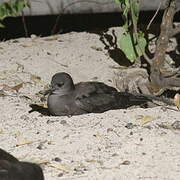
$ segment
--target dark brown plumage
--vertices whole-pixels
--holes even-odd
[[[44,180],[44,176],[42,170],[38,165],[33,163],[20,161],[13,156],[2,149],[0,149],[0,180]]]
[[[51,89],[48,98],[48,106],[49,112],[53,115],[59,116],[68,115],[66,116],[73,115],[77,115],[89,113],[101,113],[108,110],[126,108],[133,105],[141,105],[145,103],[154,99],[158,100],[158,98],[153,96],[147,95],[137,94],[133,94],[126,92],[119,92],[114,88],[100,82],[82,82],[74,85],[73,81],[70,75],[64,72],[55,74],[52,78],[51,85]]]

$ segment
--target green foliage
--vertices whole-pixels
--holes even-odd
[[[1,22],[7,17],[15,17],[20,14],[23,10],[24,8],[29,7],[29,3],[25,0],[8,0],[10,1],[2,2],[0,4],[0,20]],[[0,28],[2,28],[5,26],[1,23],[0,24]]]
[[[145,40],[144,35],[140,30],[138,33],[137,28],[137,24],[139,16],[140,8],[139,2],[136,0],[115,0],[115,2],[119,5],[123,12],[123,17],[124,23],[123,27],[125,31],[123,35],[122,36],[118,38],[118,46],[124,53],[128,59],[132,62],[134,62],[138,57],[142,56],[145,51],[146,44],[146,38]]]
[[[128,33],[124,33],[119,39],[118,42],[118,46],[124,53],[128,59],[132,62],[135,62],[133,61],[144,54],[142,53],[141,49],[144,49],[147,43],[146,42],[145,37],[144,39],[143,34],[140,34],[140,35],[137,40],[137,42],[135,45],[132,40],[132,36]]]

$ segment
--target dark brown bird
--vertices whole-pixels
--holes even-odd
[[[0,149],[0,180],[44,180],[44,176],[42,170],[38,165],[33,163],[20,161],[13,156],[2,149]]]
[[[153,98],[157,100],[159,98],[152,96],[148,95],[136,94],[134,95],[130,93],[126,92],[119,92],[114,88],[100,82],[82,82],[74,85],[73,81],[70,75],[64,72],[55,74],[52,78],[51,89],[47,91],[49,92],[48,101],[48,108],[51,115],[62,116],[66,115],[68,116],[84,114],[89,113],[100,113],[104,112],[108,110],[126,108],[133,105],[140,105],[144,104],[148,101],[152,101]]]

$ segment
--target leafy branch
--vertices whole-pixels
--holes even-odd
[[[5,26],[2,23],[3,20],[7,17],[15,17],[21,13],[22,13],[23,9],[29,7],[30,7],[29,2],[26,0],[13,0],[15,1],[10,0],[9,1],[1,2],[0,5],[0,28],[2,28]]]
[[[137,24],[139,16],[140,9],[140,5],[138,0],[115,0],[115,2],[119,5],[123,12],[122,16],[123,16],[124,23],[123,28],[124,28],[124,32],[122,36],[118,38],[118,46],[124,53],[128,59],[132,62],[133,62],[138,58],[143,55],[145,55],[148,61],[149,61],[148,57],[145,54],[145,48],[147,44],[147,42],[145,38],[144,39],[144,34],[142,31],[138,31],[137,28]]]

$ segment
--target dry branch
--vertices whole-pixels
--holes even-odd
[[[160,29],[161,30],[157,43],[155,54],[153,59],[152,60],[151,68],[150,71],[151,71],[150,78],[151,82],[150,83],[151,92],[156,93],[166,89],[173,89],[178,87],[179,89],[180,85],[180,78],[176,77],[166,77],[166,73],[165,75],[162,71],[165,60],[165,57],[166,51],[168,47],[169,40],[171,37],[179,32],[178,26],[177,25],[175,29],[173,29],[173,19],[176,12],[176,0],[168,0],[167,3],[167,7],[164,12],[162,21]]]

